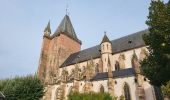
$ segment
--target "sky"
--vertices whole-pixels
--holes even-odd
[[[39,59],[43,36],[43,31],[47,24],[50,19],[52,34],[55,31],[66,13],[66,5],[68,5],[68,12],[72,23],[78,38],[82,41],[82,50],[96,45],[100,44],[105,30],[108,36],[111,40],[119,38],[148,28],[145,22],[147,19],[148,12],[148,8],[150,4],[150,0],[0,0],[0,79],[10,78],[16,76],[20,76],[30,74],[34,74],[37,72]]]

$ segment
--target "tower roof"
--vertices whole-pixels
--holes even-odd
[[[103,38],[101,43],[107,42],[111,42],[110,41],[106,34],[105,34]]]
[[[65,15],[63,19],[54,33],[52,37],[58,36],[60,34],[64,34],[73,39],[81,44],[81,42],[77,37],[72,24],[70,19],[68,15]]]
[[[50,22],[51,21],[49,21],[45,29],[44,28],[44,32],[49,31],[47,32],[51,33]]]

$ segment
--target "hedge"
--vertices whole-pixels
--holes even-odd
[[[5,95],[6,99],[7,100],[37,100],[43,96],[43,91],[44,87],[43,85],[36,75],[32,76],[34,75],[26,75],[28,76],[21,77],[17,77],[10,79],[0,80],[0,91]]]

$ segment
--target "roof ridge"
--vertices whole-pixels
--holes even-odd
[[[145,29],[140,31],[134,32],[133,33],[120,37],[113,40],[111,40],[111,42],[117,40],[127,37],[131,36],[138,33],[145,32],[149,32],[149,30],[147,29]]]
[[[114,54],[117,53],[132,49],[140,47],[145,46],[145,44],[142,38],[143,33],[144,34],[146,34],[150,31],[146,30],[141,30],[143,31],[136,32],[132,34],[116,39],[115,39],[111,41],[112,47],[112,51]],[[70,64],[74,64],[78,56],[82,56],[78,59],[78,62],[82,62],[87,60],[90,59],[90,56],[94,57],[92,58],[96,58],[100,57],[100,49],[101,51],[100,45],[97,45],[90,47],[77,52],[71,54],[64,62],[60,67],[63,67],[63,64],[70,65]]]
[[[133,33],[119,38],[112,40],[111,41],[111,42],[114,41],[127,37],[132,36],[134,34],[141,33],[139,32],[144,32],[148,31],[149,33],[148,29],[146,29],[141,31],[135,32]],[[87,50],[87,49],[91,49],[91,48],[99,46],[100,45],[94,45],[96,46],[92,46],[84,49],[77,52],[74,53],[76,53]],[[73,52],[72,54],[74,54]]]

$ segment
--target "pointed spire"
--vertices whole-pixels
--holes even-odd
[[[44,31],[45,32],[49,32],[47,33],[51,34],[50,21],[49,19],[49,21]]]
[[[103,38],[101,43],[108,42],[110,42],[109,38],[107,37],[106,32],[104,32],[105,34]]]
[[[59,25],[57,29],[53,35],[52,37],[58,36],[60,34],[64,34],[73,39],[79,43],[81,44],[81,42],[77,37],[73,27],[70,19],[68,15],[66,14],[63,19]]]

